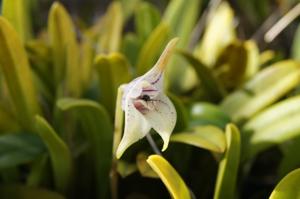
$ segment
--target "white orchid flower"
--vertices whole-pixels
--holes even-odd
[[[122,98],[122,108],[125,113],[125,127],[123,136],[116,153],[117,158],[119,159],[127,148],[140,139],[146,136],[152,128],[160,135],[164,142],[162,151],[166,150],[168,145],[170,136],[175,126],[177,117],[176,111],[173,104],[163,91],[163,79],[164,69],[178,40],[176,37],[170,41],[157,62],[152,69],[142,76],[137,78],[125,86]]]

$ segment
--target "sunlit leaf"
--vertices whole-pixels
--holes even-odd
[[[264,111],[253,117],[250,121],[246,123],[243,129],[247,142],[245,142],[245,158],[249,158],[253,156],[259,152],[275,144],[280,144],[286,141],[294,138],[300,135],[300,127],[299,120],[300,116],[299,112],[300,108],[299,104],[300,100],[300,96],[296,96],[285,100],[270,107]]]
[[[214,199],[233,198],[234,198],[237,178],[240,159],[240,133],[236,126],[232,124],[228,124],[226,127],[226,140],[227,144],[226,151],[219,165],[218,173],[216,183],[214,197]]]
[[[0,186],[0,195],[1,199],[31,199],[35,198],[52,199],[64,199],[66,198],[58,193],[54,192],[44,189],[30,187],[26,186],[18,185],[7,185],[5,186]]]
[[[224,88],[222,86],[218,81],[212,72],[203,64],[202,64],[200,60],[199,60],[191,54],[185,52],[181,52],[181,54],[194,68],[196,72],[198,77],[201,81],[201,83],[206,92],[210,97],[211,99],[216,101],[222,98],[225,94]]]
[[[160,23],[151,33],[147,40],[146,40],[139,53],[136,65],[137,74],[135,75],[139,76],[142,75],[150,69],[156,62],[160,54],[167,42],[169,37],[169,27],[168,25],[164,23]]]
[[[277,184],[275,188],[271,194],[269,198],[272,199],[280,199],[295,198],[295,199],[300,197],[299,185],[300,183],[300,169],[297,169],[291,172],[287,175]]]
[[[71,154],[69,149],[65,143],[57,134],[54,130],[48,123],[46,120],[39,116],[36,116],[36,128],[39,135],[41,137],[49,152],[51,161],[54,178],[55,185],[58,190],[62,191],[66,191],[67,188],[70,181],[71,174],[72,170],[72,159]]]
[[[121,3],[117,1],[114,1],[109,7],[103,19],[103,26],[102,26],[98,42],[98,47],[97,52],[100,53],[108,53],[115,52],[119,51],[121,43],[121,37],[123,25],[123,16]]]
[[[35,88],[33,84],[33,79],[26,54],[26,53],[16,32],[4,17],[0,17],[0,65],[7,84],[11,99],[15,108],[16,116],[19,121],[23,127],[29,130],[33,128],[33,118],[35,114],[39,113],[40,109],[38,103],[37,94]]]
[[[23,42],[28,41],[32,36],[32,30],[30,18],[30,6],[28,2],[30,1],[26,0],[3,0],[2,3],[2,16],[4,16],[12,25],[18,33],[18,34]]]
[[[226,124],[227,124],[231,121],[230,120],[229,116],[224,113],[219,107],[213,104],[203,102],[200,102],[193,104],[190,109],[190,125],[192,126],[205,125],[214,125],[219,127],[220,128],[225,128]]]
[[[138,169],[140,173],[143,177],[158,178],[158,176],[149,165],[147,162],[148,155],[144,153],[139,153],[137,156],[136,160],[136,164]]]
[[[203,63],[209,67],[212,67],[215,63],[219,55],[224,49],[230,43],[235,40],[234,19],[234,15],[233,11],[227,2],[223,1],[218,7],[211,18],[208,21],[207,26],[205,30],[203,38],[200,42],[195,54]]]
[[[115,104],[117,92],[119,86],[124,83],[128,83],[130,79],[130,73],[129,64],[126,58],[122,54],[116,53],[108,55],[98,55],[95,60],[94,64],[96,68],[99,82],[100,84],[100,90],[101,94],[100,99],[101,103],[105,106],[111,115],[113,115],[115,110]]]
[[[171,136],[170,141],[175,142],[179,142],[195,146],[201,148],[207,149],[211,151],[219,153],[223,153],[225,151],[226,145],[225,135],[222,130],[216,127],[212,126],[198,126],[200,127],[195,127],[191,130],[187,132],[177,133]]]
[[[152,155],[148,157],[147,162],[154,171],[156,172],[167,188],[172,198],[177,199],[191,199],[190,195],[189,190],[182,178],[180,176],[170,163],[161,156],[157,155]]]
[[[33,134],[25,133],[16,133],[14,134],[1,135],[0,138],[0,169],[2,169],[19,165],[19,164],[28,163],[32,161],[45,152],[45,148],[40,138],[37,136]]]
[[[84,132],[89,144],[89,152],[94,165],[91,167],[95,170],[92,172],[94,175],[99,198],[103,198],[108,197],[107,192],[109,181],[109,172],[111,167],[112,153],[112,148],[113,130],[111,122],[108,114],[106,110],[99,104],[93,101],[80,99],[63,98],[57,102],[57,106],[64,111],[74,111],[80,123],[82,124]]]
[[[233,120],[238,122],[250,117],[264,108],[277,100],[286,94],[291,90],[297,86],[299,82],[300,69],[300,65],[296,62],[289,60],[276,63],[270,66],[263,70],[245,84],[243,88],[227,96],[221,104],[222,109],[231,116]]]

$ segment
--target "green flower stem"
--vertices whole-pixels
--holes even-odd
[[[117,199],[118,197],[118,182],[117,165],[117,161],[116,154],[117,148],[121,140],[122,135],[123,123],[123,118],[122,103],[122,98],[124,85],[120,85],[118,89],[116,105],[115,117],[114,130],[113,147],[112,166],[110,174],[111,182],[111,191],[112,197],[113,199]]]

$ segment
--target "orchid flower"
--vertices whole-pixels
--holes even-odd
[[[118,159],[120,158],[126,149],[134,143],[146,136],[152,128],[160,135],[164,143],[162,151],[166,150],[168,145],[170,136],[175,126],[177,117],[176,111],[173,104],[163,91],[163,84],[164,70],[178,39],[176,38],[170,41],[157,62],[152,69],[142,76],[135,79],[124,87],[122,99],[122,108],[125,113],[125,124],[124,133],[120,143],[117,149],[116,155]]]

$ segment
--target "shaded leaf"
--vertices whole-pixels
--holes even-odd
[[[277,185],[271,194],[269,198],[272,199],[280,199],[295,198],[299,198],[300,196],[299,186],[300,182],[300,169],[297,169],[291,172],[282,179]]]
[[[149,165],[147,162],[148,155],[144,153],[139,153],[137,156],[136,160],[136,164],[139,171],[141,175],[141,176],[145,177],[154,178],[158,178],[158,176]]]
[[[5,18],[0,17],[0,57],[2,57],[0,60],[0,65],[7,84],[11,99],[15,108],[16,116],[19,121],[24,128],[29,130],[33,128],[33,119],[34,115],[40,112],[37,96],[36,89],[33,84],[33,79],[24,47],[23,47],[19,38],[15,31]]]
[[[49,152],[51,161],[54,178],[55,185],[58,190],[61,191],[66,191],[68,184],[70,180],[72,169],[72,159],[70,151],[66,144],[64,142],[57,134],[54,130],[48,123],[47,121],[40,116],[36,116],[36,128],[39,135],[41,137]]]
[[[218,173],[216,183],[214,197],[214,199],[233,198],[234,198],[237,178],[238,171],[240,159],[240,133],[236,126],[232,124],[228,124],[226,127],[226,133],[225,131],[227,145],[227,149],[219,165]]]
[[[109,181],[109,173],[111,166],[112,154],[112,150],[113,128],[108,114],[106,110],[99,104],[93,101],[89,100],[79,99],[63,98],[57,102],[57,106],[64,111],[74,111],[83,127],[84,132],[89,144],[89,153],[93,162],[93,171],[96,183],[96,188],[97,192],[99,198],[104,198],[108,197],[107,192]]]
[[[170,99],[174,105],[177,115],[177,119],[175,127],[173,131],[176,132],[181,131],[187,128],[188,126],[188,114],[184,104],[180,98],[173,94],[169,93],[167,94]]]
[[[129,64],[126,58],[122,54],[116,53],[108,55],[98,55],[95,60],[94,64],[96,68],[99,81],[100,85],[100,93],[101,91],[100,101],[107,109],[111,115],[114,115],[116,97],[118,88],[121,84],[129,82],[130,78]]]
[[[15,166],[33,161],[35,159],[41,155],[45,152],[45,148],[40,138],[37,136],[33,134],[25,133],[14,133],[16,134],[11,134],[1,135],[0,138],[0,169],[2,169]]]
[[[0,195],[1,199],[31,199],[35,198],[52,199],[64,199],[66,198],[58,193],[54,192],[44,189],[39,189],[26,186],[18,185],[7,185],[5,186],[0,186]]]
[[[117,169],[118,173],[120,174],[122,178],[124,178],[128,176],[137,171],[137,167],[136,164],[132,164],[124,161],[122,160],[118,160]]]
[[[292,45],[292,57],[297,60],[300,60],[300,25],[298,25],[298,27],[296,31]]]
[[[179,133],[175,134],[171,136],[170,141],[175,142],[179,142],[195,146],[201,148],[207,149],[211,151],[219,153],[223,153],[225,151],[226,145],[225,135],[222,130],[216,127],[212,126],[200,126],[198,127],[194,127],[191,131]]]
[[[180,52],[180,53],[194,68],[196,72],[199,79],[200,79],[203,86],[203,87],[208,94],[211,98],[213,100],[217,101],[222,98],[225,94],[225,92],[221,85],[209,69],[205,65],[201,63],[202,62],[192,55],[186,52]]]
[[[189,190],[182,178],[180,176],[174,168],[170,165],[168,161],[163,158],[162,156],[156,155],[152,155],[148,157],[147,162],[154,171],[156,172],[167,188],[172,198],[177,199],[187,199],[191,198],[190,195]]]

